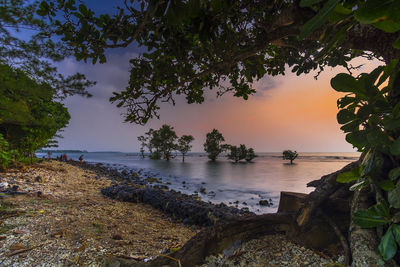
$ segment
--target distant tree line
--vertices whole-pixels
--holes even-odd
[[[157,130],[151,129],[143,135],[137,138],[141,145],[140,148],[141,157],[145,158],[146,147],[149,154],[149,158],[155,160],[162,159],[169,160],[175,156],[172,152],[180,152],[182,156],[182,161],[184,162],[186,154],[190,151],[192,147],[191,143],[195,140],[192,135],[184,135],[178,137],[172,126],[164,124]],[[242,160],[249,162],[258,156],[255,153],[253,148],[247,148],[243,143],[239,147],[228,144],[222,144],[225,140],[222,134],[217,129],[213,129],[211,132],[207,133],[204,145],[204,149],[211,161],[215,161],[220,154],[224,152],[228,152],[227,157],[235,162],[238,162]]]

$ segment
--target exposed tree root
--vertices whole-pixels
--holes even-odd
[[[336,223],[328,216],[321,210],[319,210],[323,217],[333,229],[338,238],[339,239],[345,254],[345,258],[344,265],[347,266],[350,264],[351,256],[351,252],[348,243],[348,241],[344,236],[341,231],[338,227]]]

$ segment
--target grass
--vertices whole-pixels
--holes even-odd
[[[2,235],[15,228],[19,226],[20,225],[3,225],[1,226],[0,227],[0,235]]]
[[[102,223],[93,223],[93,229],[95,233],[99,234],[103,232],[104,226]]]

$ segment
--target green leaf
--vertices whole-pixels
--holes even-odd
[[[398,59],[393,59],[389,64],[385,66],[384,71],[377,84],[378,87],[383,84],[392,73],[395,68],[397,65],[399,61]],[[399,38],[400,40],[400,37]]]
[[[388,260],[392,258],[396,253],[397,251],[397,247],[394,236],[392,231],[392,227],[389,227],[385,234],[381,239],[381,241],[378,247],[378,250],[384,260]]]
[[[345,124],[349,122],[350,122],[356,118],[356,115],[352,112],[347,109],[343,109],[339,111],[337,115],[337,120],[339,124]]]
[[[330,80],[332,88],[339,92],[357,92],[358,84],[356,79],[350,75],[345,73],[340,73]]]
[[[390,151],[393,155],[398,156],[400,155],[400,138],[399,138],[391,145],[390,150]]]
[[[388,192],[388,199],[390,206],[396,208],[400,208],[400,186],[396,186],[394,189]]]
[[[356,131],[358,131],[360,127],[360,121],[358,120],[353,120],[353,121],[342,126],[340,129],[346,133]]]
[[[384,124],[385,131],[386,130],[395,130],[400,128],[400,119],[391,119],[387,120]]]
[[[300,7],[309,7],[322,1],[323,0],[301,0],[300,3]]]
[[[398,245],[399,244],[400,246],[400,225],[398,224],[392,224],[391,226],[393,235]]]
[[[394,33],[400,30],[400,22],[392,21],[394,20],[384,20],[377,22],[372,24],[372,25],[381,30],[390,33]]]
[[[357,167],[348,172],[340,173],[337,177],[336,181],[340,183],[346,183],[354,181],[359,179],[360,177],[360,169],[361,168]]]
[[[374,146],[380,149],[387,148],[389,145],[390,147],[390,141],[386,133],[383,132],[379,129],[371,129],[367,134],[367,139],[368,141],[371,146]]]
[[[354,97],[344,96],[346,97],[343,97],[337,100],[337,104],[338,108],[343,108],[350,104],[355,102],[356,100],[356,98]]]
[[[341,14],[348,15],[352,13],[352,10],[343,6],[344,5],[339,4],[335,7],[334,11]]]
[[[385,225],[386,223],[385,219],[381,216],[379,216],[370,211],[364,210],[359,210],[354,213],[353,219],[354,223],[358,225],[363,228],[376,228],[374,227]]]
[[[384,181],[379,181],[378,183],[379,187],[386,191],[390,191],[390,190],[394,189],[395,185],[394,184],[391,180],[382,180]]]
[[[354,17],[360,22],[364,24],[369,24],[377,22],[384,19],[388,17],[390,9],[391,2],[394,2],[391,0],[371,0],[367,1],[363,4],[359,6],[355,13]]]
[[[384,217],[390,219],[391,215],[390,216],[390,211],[387,203],[385,200],[381,200],[376,204],[369,208],[368,210],[376,215]]]
[[[299,39],[303,39],[309,35],[316,29],[323,25],[328,19],[331,13],[339,2],[341,1],[339,0],[328,0],[324,5],[322,9],[311,19],[304,24],[299,35]]]
[[[389,178],[393,181],[397,179],[400,175],[400,167],[397,167],[395,168],[391,170],[390,170],[389,174]]]
[[[400,35],[395,41],[393,44],[393,47],[397,49],[400,49]]]

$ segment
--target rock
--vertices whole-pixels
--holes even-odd
[[[146,181],[150,184],[157,183],[162,183],[159,181],[160,180],[154,177],[149,177],[144,180]]]
[[[213,225],[219,221],[226,221],[235,218],[239,215],[248,216],[253,216],[254,214],[244,209],[240,210],[236,208],[230,207],[223,203],[216,205],[204,202],[196,198],[196,194],[191,196],[171,190],[167,191],[152,187],[135,187],[128,185],[117,184],[101,190],[103,194],[111,198],[131,202],[140,202],[147,203],[160,210],[176,218],[182,219],[185,224],[205,225],[206,226]]]
[[[268,207],[272,205],[273,204],[268,201],[270,200],[260,200],[259,203],[260,206],[268,206]]]
[[[203,187],[201,187],[199,191],[201,192],[199,193],[205,194],[206,193],[206,189]]]

